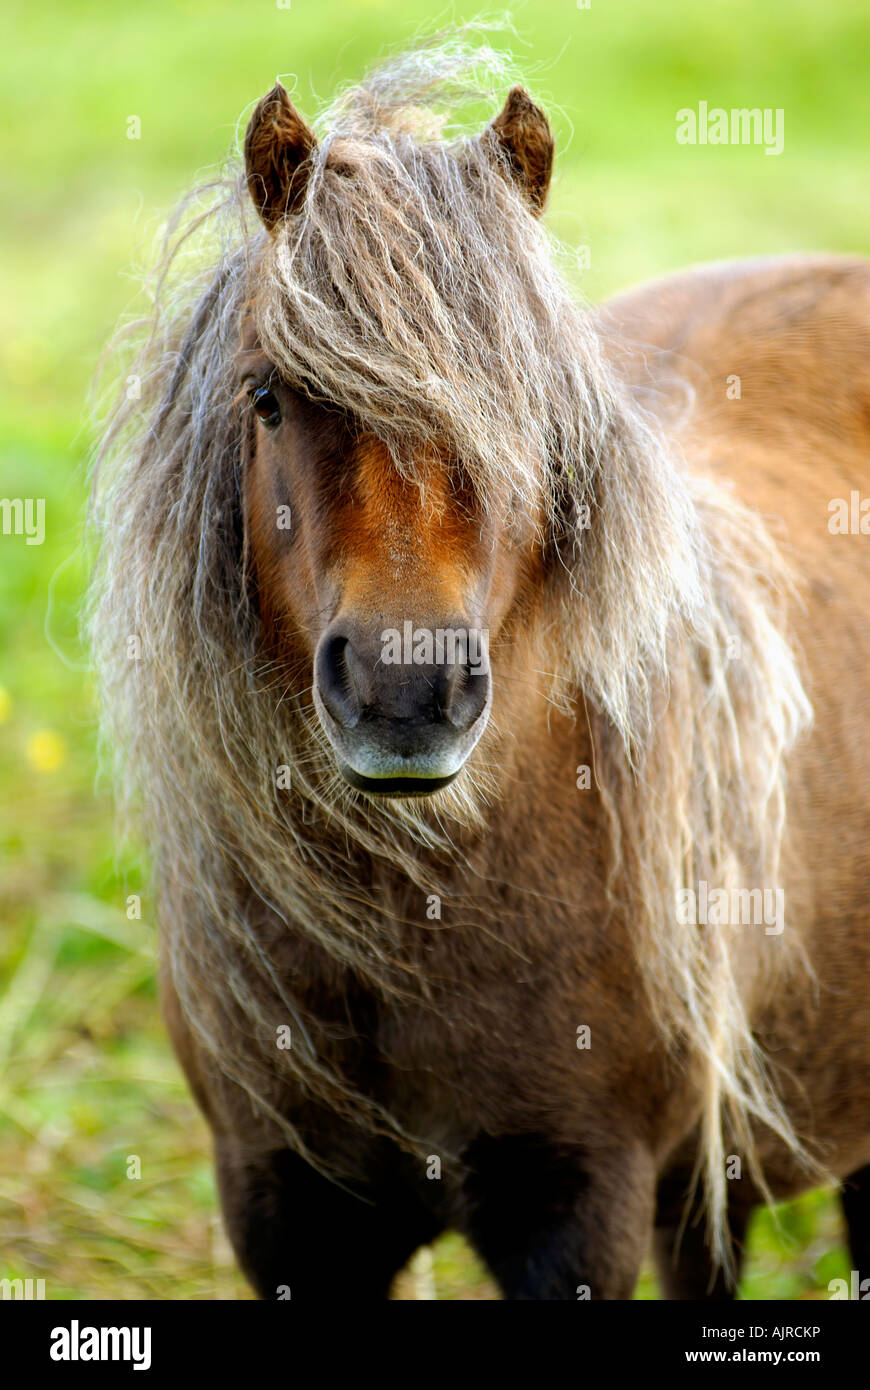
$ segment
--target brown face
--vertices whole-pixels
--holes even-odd
[[[282,382],[250,331],[238,360],[239,385],[249,399],[246,523],[267,637],[297,690],[312,689],[316,711],[345,780],[358,789],[381,795],[424,795],[442,788],[459,774],[486,728],[494,695],[488,651],[499,635],[536,553],[531,523],[494,521],[510,515],[510,499],[476,497],[461,469],[439,456],[408,458],[400,471],[383,443],[342,412],[318,406]],[[279,236],[283,220],[301,214],[316,140],[279,82],[256,106],[245,136],[247,188],[268,233]],[[482,135],[483,147],[536,216],[544,205],[552,167],[553,141],[546,118],[521,88],[513,88],[502,111]]]
[[[315,708],[344,778],[355,788],[381,795],[424,795],[445,786],[460,772],[486,727],[493,699],[488,647],[496,640],[518,591],[532,541],[512,527],[510,537],[494,522],[456,470],[438,459],[414,460],[414,481],[402,477],[382,442],[362,432],[343,413],[315,404],[280,382],[269,360],[254,347],[239,354],[238,381],[248,400],[251,447],[245,486],[248,536],[258,583],[262,618],[273,650],[292,668],[301,689],[312,683]]]

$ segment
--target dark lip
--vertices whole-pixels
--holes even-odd
[[[369,778],[359,774],[345,763],[340,761],[339,769],[344,779],[354,788],[372,795],[392,797],[421,797],[429,795],[450,784],[458,774],[458,771],[445,777],[429,778],[411,777]]]

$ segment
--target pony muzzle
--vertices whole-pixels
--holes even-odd
[[[448,785],[460,774],[487,724],[492,698],[492,685],[488,659],[480,656],[480,644],[457,645],[435,660],[418,659],[419,645],[406,661],[386,659],[382,633],[370,637],[333,624],[317,645],[314,666],[314,700],[318,716],[335,754],[340,774],[351,787],[373,795],[399,797],[430,795]]]

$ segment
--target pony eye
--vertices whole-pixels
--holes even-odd
[[[255,388],[250,393],[250,397],[253,408],[259,419],[267,426],[273,427],[280,423],[281,416],[279,402],[273,393],[265,388]]]

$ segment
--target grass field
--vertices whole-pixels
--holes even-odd
[[[49,1298],[247,1298],[219,1228],[205,1128],[194,1111],[158,1018],[154,982],[155,930],[143,867],[134,855],[116,858],[108,790],[96,779],[95,718],[87,662],[75,634],[85,566],[79,545],[90,437],[84,401],[102,344],[136,294],[136,275],[162,214],[199,172],[221,160],[236,139],[238,116],[281,73],[306,113],[389,46],[409,40],[433,10],[416,0],[294,0],[285,9],[271,0],[153,0],[148,6],[45,0],[36,6],[9,0],[1,64],[6,117],[0,124],[4,294],[0,303],[0,497],[46,498],[44,545],[0,535],[0,1277],[43,1277]],[[586,247],[583,289],[591,297],[696,260],[806,249],[865,252],[870,248],[870,192],[866,156],[870,14],[865,0],[768,1],[616,0],[541,0],[514,9],[516,56],[552,113],[561,154],[551,205],[550,225],[569,247]],[[761,1298],[823,1298],[828,1280],[849,1271],[836,1203],[818,1192],[754,1225],[743,1295]],[[757,147],[685,147],[675,141],[675,112],[704,100],[712,106],[783,108],[786,147],[776,158]],[[437,1245],[431,1266],[401,1280],[398,1297],[493,1298],[493,1286],[457,1237]],[[131,894],[142,894],[142,919],[126,916]],[[443,18],[469,18],[476,8],[459,4]],[[653,1277],[645,1275],[638,1296],[655,1297]],[[128,139],[131,115],[141,122],[140,139]]]

